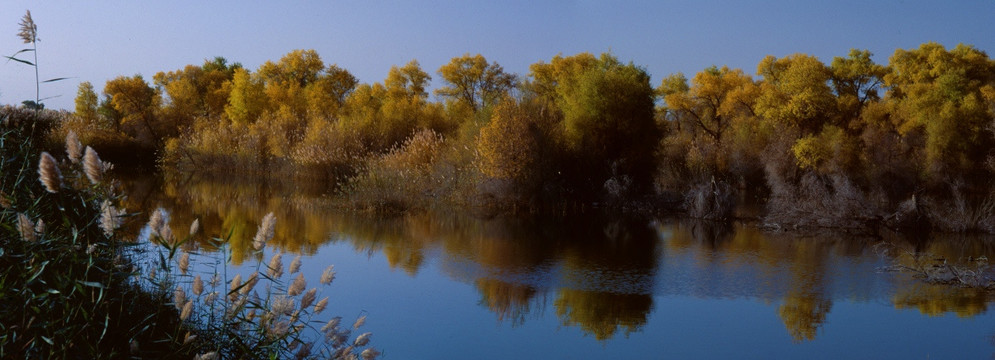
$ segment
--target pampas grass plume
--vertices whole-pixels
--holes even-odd
[[[253,245],[256,250],[262,250],[266,243],[274,237],[274,228],[276,219],[274,214],[271,212],[265,215],[254,238]]]
[[[34,223],[30,220],[26,214],[22,213],[18,213],[18,230],[22,239],[25,241],[32,242],[36,240],[37,238],[35,231],[35,227]]]
[[[365,360],[370,360],[374,359],[380,355],[381,353],[373,348],[370,348],[365,350],[361,353],[361,357]]]
[[[306,286],[306,281],[304,278],[303,273],[299,273],[292,283],[288,290],[288,296],[295,296],[301,294]]]
[[[282,254],[276,252],[271,258],[268,264],[268,273],[271,278],[279,278],[282,276],[283,272],[282,258]]]
[[[200,275],[196,275],[193,281],[192,286],[192,291],[195,295],[200,296],[202,293],[204,288],[204,284],[202,280]]]
[[[187,274],[190,262],[190,254],[186,252],[183,252],[179,260],[178,261],[179,268],[182,274],[185,275]]]
[[[299,271],[301,264],[301,255],[297,255],[292,261],[290,265],[289,272],[291,274],[297,273]]]
[[[38,167],[39,179],[49,193],[57,193],[61,187],[62,176],[55,159],[47,152],[42,152]]]
[[[317,288],[313,288],[309,290],[302,296],[300,309],[303,309],[311,306],[314,302],[316,298]]]
[[[373,333],[367,332],[360,335],[356,338],[354,342],[354,346],[360,347],[364,346],[368,344]]]
[[[103,173],[105,169],[105,165],[101,161],[97,152],[87,145],[83,160],[84,170],[85,174],[92,184],[98,184],[102,181]]]
[[[313,310],[315,314],[320,314],[327,306],[328,301],[328,297],[325,297],[319,301],[318,302],[315,306]]]
[[[335,276],[334,265],[329,265],[324,271],[321,277],[320,282],[320,283],[324,285],[328,285],[334,280]]]
[[[190,316],[192,312],[193,307],[193,303],[191,300],[187,300],[185,304],[183,305],[182,310],[180,316],[180,320],[183,321],[187,320]]]
[[[66,152],[70,161],[78,164],[83,155],[83,150],[82,145],[74,131],[70,130],[67,134],[65,139],[66,143]]]

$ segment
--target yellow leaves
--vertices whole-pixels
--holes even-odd
[[[514,85],[515,75],[504,73],[503,68],[496,63],[490,63],[480,54],[473,56],[466,54],[461,57],[455,57],[447,64],[439,68],[438,72],[449,86],[444,86],[434,91],[438,95],[464,102],[476,109],[491,105],[506,94]]]
[[[835,99],[828,83],[831,73],[829,69],[815,57],[803,54],[796,54],[779,59],[772,56],[765,57],[758,66],[757,74],[764,77],[761,87],[761,94],[757,101],[757,113],[766,119],[780,126],[797,126],[810,132],[820,127],[824,121],[834,114],[835,106]]]
[[[536,161],[536,155],[539,148],[535,133],[534,116],[525,109],[514,102],[504,102],[497,106],[490,122],[480,130],[480,136],[477,146],[480,170],[489,177],[500,179],[521,181],[530,176]]]
[[[240,124],[246,124],[254,122],[268,107],[268,100],[262,82],[252,77],[246,69],[239,69],[234,72],[228,104],[225,108],[225,113],[232,122]]]
[[[824,174],[843,171],[854,165],[857,155],[857,147],[856,140],[851,137],[841,128],[828,124],[819,134],[806,136],[796,141],[791,149],[800,168],[815,170]]]
[[[416,60],[412,60],[402,67],[392,66],[384,83],[390,96],[397,98],[402,97],[425,99],[427,96],[425,89],[432,77],[421,69],[419,64]]]

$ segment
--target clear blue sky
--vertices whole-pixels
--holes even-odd
[[[764,55],[813,54],[828,64],[834,56],[845,56],[850,48],[870,49],[881,64],[898,48],[912,48],[931,40],[950,47],[963,42],[988,52],[995,51],[995,0],[949,1],[593,1],[330,1],[36,1],[4,0],[0,4],[0,54],[9,55],[24,47],[17,35],[18,21],[29,8],[39,28],[39,63],[42,78],[74,77],[67,81],[42,85],[42,97],[60,96],[46,101],[49,108],[72,108],[78,82],[89,81],[100,91],[105,81],[120,75],[142,74],[148,81],[157,71],[178,69],[188,64],[202,64],[205,59],[220,55],[254,70],[266,60],[275,60],[295,49],[315,49],[326,63],[346,68],[363,82],[382,81],[391,66],[417,59],[438,85],[436,70],[455,56],[479,53],[510,71],[525,75],[530,64],[561,54],[612,52],[623,61],[632,61],[650,71],[654,87],[667,74],[678,72],[692,74],[713,64],[741,68],[751,75]],[[34,97],[34,76],[30,68],[15,62],[0,62],[0,103],[17,103]]]

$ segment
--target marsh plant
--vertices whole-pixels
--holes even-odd
[[[179,314],[179,319],[191,328],[178,339],[185,345],[194,344],[205,353],[199,354],[199,358],[293,358],[374,359],[380,354],[376,349],[368,347],[372,334],[365,331],[350,339],[352,333],[357,332],[365,324],[366,316],[361,316],[352,323],[344,323],[342,317],[333,317],[329,320],[319,322],[318,317],[327,307],[330,298],[320,293],[321,288],[329,286],[335,278],[334,266],[328,265],[318,280],[318,286],[308,286],[308,281],[301,272],[302,257],[297,255],[284,267],[284,252],[273,252],[266,263],[262,260],[275,229],[276,218],[271,212],[263,218],[251,245],[259,260],[253,266],[243,267],[251,269],[251,273],[230,273],[229,268],[231,257],[227,239],[217,238],[208,239],[212,246],[221,250],[213,253],[201,253],[195,240],[199,235],[199,220],[194,220],[182,238],[174,233],[169,224],[167,212],[160,208],[153,212],[145,228],[150,242],[155,245],[158,257],[149,273],[138,277],[141,286],[151,286],[155,292],[171,294],[169,302]],[[207,336],[202,341],[198,336]]]
[[[0,357],[61,358],[90,354],[102,357],[257,358],[375,358],[380,352],[368,346],[372,334],[362,333],[350,338],[365,322],[365,315],[349,325],[337,317],[319,323],[316,319],[328,306],[328,296],[320,297],[319,286],[310,286],[300,271],[302,259],[298,256],[291,260],[284,283],[283,253],[275,253],[266,265],[259,261],[253,274],[228,274],[230,255],[223,238],[209,239],[221,252],[199,254],[194,239],[200,236],[198,220],[181,237],[174,234],[162,209],[153,212],[146,228],[150,242],[131,240],[121,228],[126,219],[138,216],[118,207],[117,184],[107,174],[113,168],[94,149],[81,143],[75,133],[67,134],[64,156],[36,150],[28,133],[30,123],[5,121],[0,136],[0,241]],[[276,219],[272,214],[264,218],[252,245],[261,257],[274,233]],[[317,283],[327,287],[334,278],[334,270],[330,265]],[[198,264],[213,264],[212,271],[200,273]]]

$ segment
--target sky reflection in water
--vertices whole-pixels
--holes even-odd
[[[947,286],[929,285],[902,273],[879,273],[880,267],[930,257],[965,263],[968,256],[995,258],[992,238],[963,236],[912,240],[889,233],[877,239],[843,234],[827,235],[770,234],[742,224],[726,226],[669,219],[639,219],[593,215],[534,219],[481,219],[468,216],[422,214],[379,220],[332,211],[327,197],[301,186],[292,191],[269,186],[185,180],[181,182],[145,178],[126,181],[127,207],[148,212],[158,206],[168,209],[177,232],[198,217],[207,235],[232,233],[231,246],[235,263],[249,268],[270,255],[252,255],[250,242],[260,219],[268,212],[275,211],[278,221],[272,248],[305,255],[303,270],[315,282],[326,265],[334,263],[339,274],[330,291],[329,317],[368,315],[367,331],[372,331],[375,347],[396,358],[663,358],[857,358],[990,357],[994,352],[995,318],[987,310],[992,294]]]

